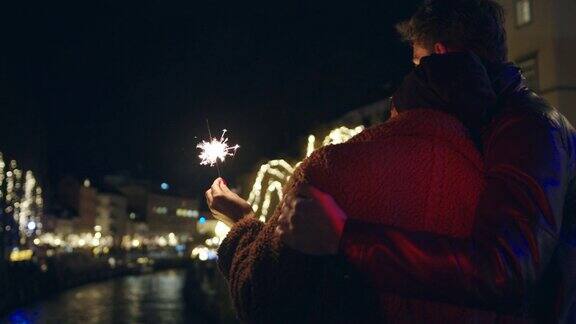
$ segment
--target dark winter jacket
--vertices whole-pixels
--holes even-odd
[[[559,112],[525,86],[519,70],[510,64],[501,65],[487,64],[487,69],[497,101],[486,116],[489,122],[480,132],[484,164],[486,186],[480,197],[471,237],[458,238],[431,232],[408,231],[396,226],[380,226],[352,219],[347,222],[341,242],[341,253],[363,273],[369,275],[373,284],[382,293],[395,293],[410,297],[441,301],[494,311],[540,323],[576,323],[576,180],[575,130]],[[422,59],[422,65],[435,61],[441,65],[440,55]],[[560,107],[567,110],[574,107]]]

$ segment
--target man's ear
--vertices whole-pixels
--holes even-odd
[[[437,54],[444,54],[448,53],[448,49],[447,48],[443,43],[438,42],[434,44],[434,53]]]

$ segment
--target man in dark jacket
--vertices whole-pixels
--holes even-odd
[[[473,53],[453,53],[427,57],[401,86],[397,98],[401,98],[403,89],[412,89],[409,100],[397,101],[398,115],[388,121],[365,130],[345,143],[326,146],[315,151],[297,167],[282,190],[286,195],[305,183],[330,193],[346,212],[358,220],[459,237],[468,237],[474,223],[475,209],[484,184],[482,159],[468,128],[451,113],[457,108],[481,119],[486,108],[494,104],[496,97],[491,88],[491,82],[480,60]],[[384,318],[392,323],[404,322],[408,319],[415,323],[465,323],[471,320],[489,322],[512,318],[492,312],[402,296],[394,293],[374,293],[370,286],[363,287],[365,276],[358,276],[349,269],[349,263],[338,257],[315,257],[293,252],[280,242],[275,234],[281,209],[277,208],[265,224],[252,216],[246,202],[238,198],[236,206],[247,215],[237,222],[229,222],[232,228],[218,249],[218,263],[229,285],[231,297],[240,319],[254,323],[298,323],[302,322],[357,323],[379,322]],[[217,179],[207,194],[208,204],[216,217],[227,222],[220,214],[237,219],[229,208],[221,208],[222,197],[233,197],[221,179]],[[465,100],[462,91],[477,99],[473,105]],[[460,91],[454,91],[452,80],[462,81]],[[229,206],[235,205],[232,200],[226,200]]]
[[[559,112],[526,87],[517,68],[507,64],[502,8],[492,0],[432,0],[426,2],[411,19],[399,26],[400,33],[413,44],[415,64],[428,55],[467,50],[474,52],[484,60],[498,103],[490,112],[479,136],[484,158],[486,187],[480,197],[473,234],[469,238],[459,239],[423,232],[411,232],[388,226],[370,224],[349,219],[329,196],[313,188],[304,188],[298,193],[288,196],[276,232],[286,244],[301,252],[318,255],[342,254],[360,271],[369,276],[373,285],[380,291],[497,311],[544,323],[576,323],[576,181],[575,130]],[[394,100],[410,100],[408,95]]]

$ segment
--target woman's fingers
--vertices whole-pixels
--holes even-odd
[[[223,192],[220,186],[220,178],[216,178],[218,179],[215,179],[211,186],[212,194],[213,197],[217,196],[222,195]]]
[[[212,193],[211,189],[209,189],[205,192],[205,196],[209,206],[212,205],[213,199]]]
[[[303,215],[307,215],[307,210],[310,209],[314,202],[307,198],[295,198],[285,197],[288,198],[284,202],[281,208],[281,213],[278,219],[278,225],[276,229],[276,234],[284,238],[286,237],[290,237],[300,230],[302,226],[306,226],[306,221]]]
[[[219,185],[220,189],[223,193],[231,195],[235,195],[235,193],[230,190],[226,183],[224,179],[220,178]]]

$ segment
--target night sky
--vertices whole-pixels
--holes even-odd
[[[3,78],[2,117],[4,136],[0,136],[0,151],[16,154],[12,158],[27,160],[52,182],[67,174],[97,179],[108,173],[125,172],[156,182],[167,181],[181,192],[193,193],[207,186],[216,171],[198,165],[196,142],[207,135],[205,119],[209,119],[214,134],[227,127],[232,142],[243,145],[234,160],[226,164],[224,172],[233,184],[235,176],[252,171],[259,161],[287,154],[296,157],[300,152],[299,141],[313,128],[339,117],[352,109],[385,97],[411,67],[409,48],[400,42],[392,26],[411,14],[419,1],[199,1],[43,1],[14,4],[7,10],[9,35],[2,67],[8,78]]]

